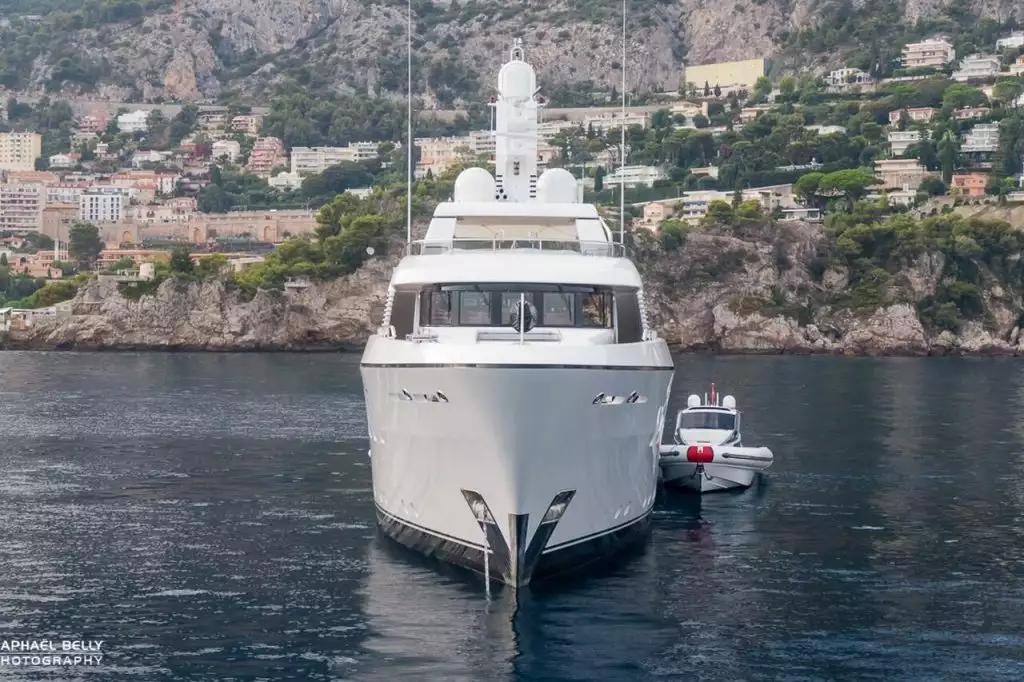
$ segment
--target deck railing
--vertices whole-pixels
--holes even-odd
[[[478,239],[455,238],[435,240],[416,240],[407,245],[407,255],[431,255],[470,251],[511,251],[535,253],[539,252],[552,253],[574,253],[591,256],[608,257],[628,257],[629,251],[623,244],[603,241],[556,240],[538,239]]]

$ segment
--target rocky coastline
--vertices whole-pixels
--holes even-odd
[[[919,305],[948,281],[943,253],[925,249],[895,275],[878,305],[866,305],[851,297],[850,273],[834,260],[821,262],[822,245],[828,243],[821,224],[772,222],[740,229],[695,231],[680,245],[670,248],[638,233],[633,252],[644,279],[649,321],[675,351],[732,354],[815,354],[861,356],[1024,355],[1024,336],[1021,326],[1024,292],[981,265],[980,312],[950,328],[936,328]],[[379,323],[385,306],[388,283],[398,256],[373,258],[349,276],[291,291],[261,290],[249,296],[229,279],[166,279],[151,293],[133,296],[110,277],[95,277],[78,291],[67,314],[35,320],[29,328],[11,330],[0,337],[0,348],[13,350],[282,351],[358,351]]]

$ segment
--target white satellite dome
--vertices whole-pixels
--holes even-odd
[[[688,396],[687,403],[687,407],[690,408],[699,407],[701,404],[701,399],[697,394],[692,394]]]
[[[461,172],[454,183],[454,201],[460,203],[490,202],[494,200],[496,187],[495,180],[486,169],[478,167],[472,167]]]
[[[578,194],[578,179],[570,172],[561,168],[554,168],[543,173],[537,181],[537,197],[541,203],[576,203]]]
[[[730,395],[728,395],[723,398],[722,406],[728,409],[735,410],[737,405],[735,397]]]
[[[498,79],[498,89],[502,98],[509,99],[527,99],[532,98],[536,90],[536,75],[534,69],[524,61],[511,61],[502,66]]]

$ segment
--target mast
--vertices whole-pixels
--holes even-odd
[[[407,216],[407,244],[412,244],[412,194],[414,143],[412,135],[412,32],[413,25],[412,10],[412,0],[408,0],[407,17],[407,140],[407,186],[406,190]]]
[[[625,175],[626,155],[625,151],[626,145],[626,25],[626,8],[626,0],[623,0],[622,19],[622,59],[621,63],[622,77],[622,84],[621,88],[622,94],[620,133],[621,137],[620,146],[620,203],[619,208],[620,226],[619,235],[620,243],[624,245],[624,216],[625,194]]]
[[[536,71],[525,61],[522,39],[516,39],[512,48],[510,61],[503,65],[498,75],[498,96],[490,105],[494,107],[495,165],[496,201],[526,202],[536,198],[538,133],[538,109],[544,105],[543,98],[537,98]]]

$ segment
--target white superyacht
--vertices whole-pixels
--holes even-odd
[[[424,240],[412,244],[392,275],[382,327],[370,338],[360,363],[368,416],[374,500],[381,529],[405,546],[516,587],[598,561],[646,538],[658,482],[660,445],[674,366],[667,345],[647,326],[641,277],[594,207],[580,202],[576,177],[562,168],[538,174],[538,91],[534,69],[526,62],[518,40],[500,71],[494,109],[495,175],[482,168],[468,168],[456,180],[453,200],[437,206]]]

